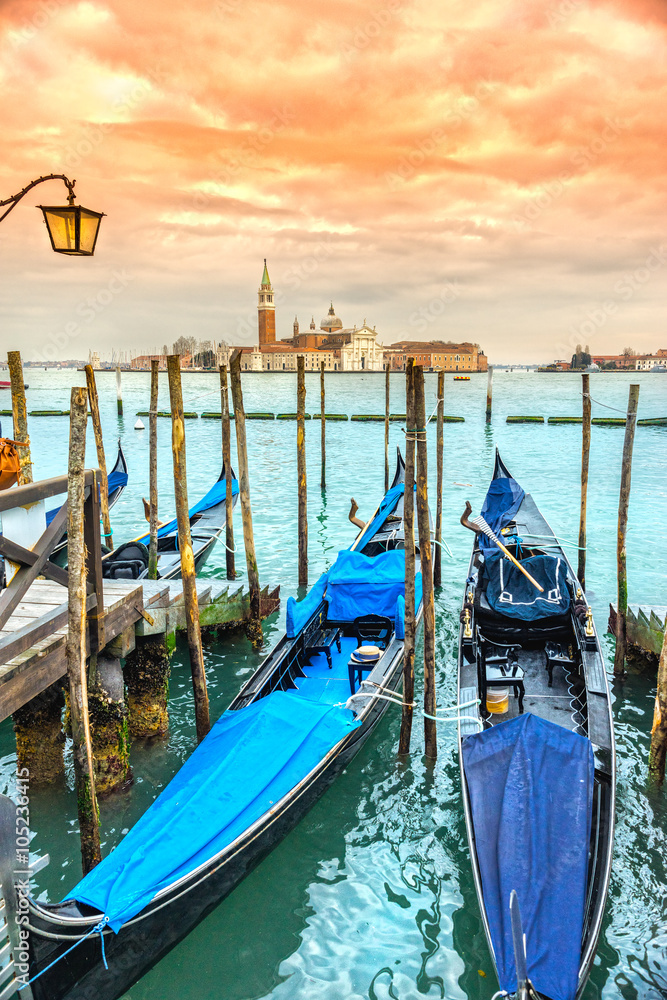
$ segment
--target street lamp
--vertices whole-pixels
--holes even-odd
[[[62,179],[68,190],[68,206],[39,206],[43,213],[53,250],[67,255],[92,256],[95,248],[101,219],[105,213],[100,213],[75,205],[74,181],[70,181],[64,174],[50,174],[34,180],[15,195],[0,202],[0,207],[10,205],[0,218],[1,223],[30,189],[43,182],[52,179]]]

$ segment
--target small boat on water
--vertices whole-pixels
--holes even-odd
[[[189,516],[195,566],[197,572],[204,566],[226,524],[226,477],[224,465],[218,480],[202,499],[189,509]],[[115,550],[105,555],[102,564],[104,577],[108,579],[142,579],[147,577],[149,532],[121,545]],[[180,576],[181,568],[177,520],[174,519],[158,527],[158,579],[175,579]],[[234,507],[238,499],[239,486],[232,469],[232,496]]]
[[[118,442],[118,451],[116,461],[113,467],[108,473],[108,503],[110,511],[124,491],[128,481],[128,468],[119,437]],[[65,533],[60,541],[54,549],[51,557],[54,562],[65,565],[67,558],[67,533]],[[46,524],[49,525],[60,509],[59,507],[46,511]]]
[[[0,380],[0,390],[3,389],[11,389],[11,381],[6,381],[2,380],[1,382]],[[29,388],[28,384],[25,384],[23,388],[27,389]]]
[[[470,376],[466,375],[454,375],[453,380],[456,381],[470,381]]]
[[[561,546],[530,495],[525,493],[496,454],[494,475],[477,524],[464,516],[461,522],[477,531],[482,520],[535,582],[528,580],[484,531],[476,533],[461,615],[458,686],[459,703],[469,703],[459,724],[459,749],[464,809],[473,873],[485,930],[501,990],[522,1000],[537,997],[552,1000],[580,1000],[594,961],[607,895],[612,861],[615,793],[615,746],[609,692],[603,657],[589,604]],[[515,962],[518,909],[525,933],[525,974]],[[510,899],[516,895],[511,915]]]
[[[176,776],[112,852],[73,889],[62,903],[46,904],[30,897],[30,977],[34,1000],[116,1000],[198,924],[292,829],[357,753],[388,707],[389,695],[401,684],[404,643],[404,607],[403,464],[399,457],[394,483],[351,547],[342,551],[301,602],[288,599],[286,632]],[[416,585],[417,621],[421,618],[421,574]]]

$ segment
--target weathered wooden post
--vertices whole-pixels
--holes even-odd
[[[321,488],[323,491],[326,487],[326,426],[325,403],[325,362],[322,360],[320,368],[320,402],[321,434]]]
[[[403,679],[403,698],[402,715],[398,754],[407,754],[410,750],[414,695],[415,617],[415,569],[414,520],[414,474],[415,440],[413,359],[408,357],[406,365],[406,426],[404,492],[405,602]]]
[[[427,441],[423,366],[414,366],[414,391],[417,486],[417,514],[421,572],[422,578],[424,630],[424,711],[425,755],[434,760],[437,756],[437,734],[435,718],[436,702],[435,679],[435,623],[432,556],[428,503],[427,468]]]
[[[487,393],[486,410],[486,422],[487,424],[491,423],[492,411],[492,401],[493,379],[493,366],[488,365]]]
[[[231,449],[231,427],[227,375],[227,365],[219,365],[221,396],[221,420],[223,464],[225,469],[226,485],[226,573],[227,579],[232,580],[236,578],[234,551],[232,482]]]
[[[385,466],[384,489],[386,494],[389,488],[389,426],[390,404],[390,365],[387,361],[385,371],[385,410],[384,433],[384,452]]]
[[[68,628],[66,650],[70,695],[70,707],[74,755],[74,768],[84,876],[101,860],[98,807],[95,786],[93,754],[88,709],[86,658],[86,559],[84,539],[84,488],[85,446],[87,415],[87,390],[74,387],[71,391],[68,478]]]
[[[203,657],[194,559],[188,509],[185,439],[180,364],[180,356],[172,355],[167,358],[172,424],[172,447],[174,474],[174,483],[183,592],[194,697],[197,738],[200,743],[210,730],[208,695]]]
[[[25,485],[33,482],[33,473],[30,450],[30,442],[28,432],[26,399],[20,351],[10,351],[7,355],[8,368],[10,372],[14,439],[18,442],[18,451],[20,466],[18,485]]]
[[[618,677],[624,674],[627,640],[627,565],[626,538],[631,477],[632,456],[639,391],[639,385],[633,383],[630,387],[622,460],[617,539],[617,605],[616,628],[616,645],[614,663],[614,675]]]
[[[437,383],[437,399],[436,450],[437,467],[435,545],[433,578],[435,587],[441,587],[442,539],[442,511],[443,489],[444,441],[444,371],[439,371]]]
[[[108,480],[99,407],[99,402],[93,366],[89,364],[85,366],[85,370],[89,401],[97,455],[98,466],[100,470],[100,486],[101,512],[105,543],[109,549],[113,549],[113,537],[110,522],[108,499]]]
[[[658,665],[657,688],[649,758],[649,776],[660,783],[664,782],[667,751],[667,626],[664,632],[662,648]]]
[[[116,378],[117,400],[117,416],[123,418],[123,403],[122,398],[121,375],[121,371],[120,366],[116,366]]]
[[[308,586],[308,539],[307,506],[306,456],[305,447],[305,401],[306,397],[305,380],[305,359],[302,355],[297,357],[297,467],[298,489],[298,582],[299,586]]]
[[[580,518],[579,534],[578,569],[577,575],[583,591],[585,588],[586,544],[587,494],[588,483],[591,431],[591,402],[589,384],[590,375],[585,372],[582,376],[582,450]]]
[[[149,521],[149,547],[148,578],[152,580],[157,579],[158,560],[158,547],[157,543],[158,527],[158,496],[157,473],[157,424],[159,359],[151,359],[151,385],[149,415],[149,502],[150,506]]]
[[[230,359],[230,380],[234,410],[238,463],[239,489],[250,601],[250,616],[245,630],[255,647],[261,646],[263,640],[261,623],[260,590],[254,540],[249,489],[248,462],[245,420],[241,382],[241,351],[235,348]]]

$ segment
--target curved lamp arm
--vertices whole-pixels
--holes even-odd
[[[74,187],[75,181],[70,181],[64,174],[49,174],[32,181],[19,192],[15,195],[7,199],[0,201],[0,207],[7,205],[11,206],[0,217],[0,222],[2,222],[24,196],[29,191],[40,183],[53,179],[62,179],[68,190],[68,201],[71,206],[74,202],[75,198]]]

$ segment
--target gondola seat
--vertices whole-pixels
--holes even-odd
[[[357,648],[352,654],[348,664],[350,690],[353,695],[357,685],[361,685],[363,673],[371,671],[388,645],[394,628],[390,619],[384,616],[370,614],[356,618],[353,623],[353,629],[357,642]]]
[[[523,707],[525,694],[524,677],[524,670],[519,666],[517,653],[522,647],[517,644],[501,646],[489,639],[477,629],[477,642],[479,659],[478,664],[478,678],[481,704],[484,710],[486,706],[487,689],[511,687],[514,695],[518,700],[519,714],[523,714]]]
[[[324,623],[309,634],[305,643],[305,660],[309,659],[312,654],[323,653],[326,657],[329,669],[332,669],[332,662],[331,647],[335,644],[339,654],[341,651],[341,644],[340,639],[341,631],[339,627],[327,628]]]
[[[102,562],[103,578],[110,579],[138,579],[141,574],[147,567],[149,555],[147,547],[140,541],[132,541],[122,545]]]

